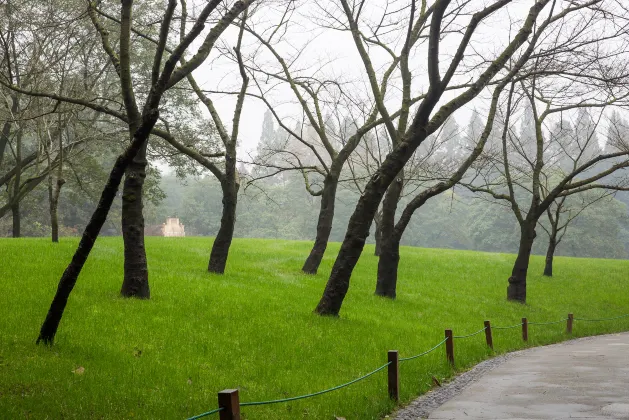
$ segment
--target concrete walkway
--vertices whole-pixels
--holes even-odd
[[[629,334],[625,333],[577,340],[528,350],[509,359],[484,375],[430,414],[428,419],[629,419]]]

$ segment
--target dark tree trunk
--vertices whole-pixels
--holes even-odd
[[[381,166],[376,174],[371,178],[358,202],[354,211],[349,221],[347,231],[324,291],[319,303],[315,309],[315,313],[322,315],[338,316],[339,312],[348,289],[352,272],[361,254],[372,223],[380,202],[388,187],[410,158],[417,147],[428,135],[426,129],[418,129],[413,136],[413,142],[403,142],[390,153]]]
[[[103,225],[116,195],[121,181],[126,169],[139,150],[143,148],[158,117],[158,112],[154,111],[147,118],[144,123],[137,131],[131,144],[124,154],[118,157],[111,171],[107,182],[101,195],[99,202],[84,231],[77,249],[70,263],[63,274],[45,320],[41,328],[37,343],[43,342],[48,345],[52,345],[67,302],[70,294],[74,287],[84,264],[88,257]]]
[[[382,246],[378,269],[377,282],[375,294],[380,296],[392,298],[396,298],[397,269],[399,261],[399,247],[400,237],[396,234],[395,227],[395,220],[397,207],[403,188],[403,172],[402,170],[391,184],[385,196],[382,207],[382,213],[380,225]]]
[[[507,300],[516,301],[522,303],[526,303],[526,286],[527,274],[532,247],[536,236],[535,227],[536,223],[527,221],[521,227],[521,236],[518,254],[511,275],[508,280],[509,284],[507,291]]]
[[[17,238],[21,237],[21,226],[20,207],[20,203],[16,196],[15,200],[17,201],[11,206],[12,218],[12,237]]]
[[[542,275],[552,277],[553,273],[553,261],[555,250],[557,245],[556,240],[556,233],[555,237],[551,236],[547,250],[545,261],[545,266],[544,271]]]
[[[382,241],[381,218],[381,213],[379,214],[377,213],[374,218],[375,228],[375,232],[374,236],[375,242],[375,246],[374,255],[376,256],[380,256],[381,254]]]
[[[146,152],[147,145],[145,141],[136,156],[126,169],[122,200],[122,229],[124,245],[124,278],[120,293],[124,297],[134,297],[144,299],[150,298],[150,293],[144,237],[143,198],[143,187],[146,175]]]
[[[222,197],[223,209],[221,223],[219,230],[213,244],[208,267],[208,271],[212,273],[223,274],[225,270],[229,251],[233,237],[235,223],[239,185],[237,181],[237,176],[235,169],[231,171],[226,171],[226,176],[221,184],[223,199]]]
[[[51,228],[51,234],[52,242],[57,243],[59,242],[59,234],[58,211],[58,205],[60,193],[62,187],[65,182],[65,180],[59,177],[56,182],[56,188],[51,187],[50,196],[50,206]]]
[[[16,170],[13,189],[13,203],[11,207],[12,215],[12,238],[19,238],[21,234],[20,199],[21,201],[20,193],[20,189],[22,165],[22,130],[20,128],[17,134],[16,141]]]
[[[334,218],[336,193],[338,184],[338,177],[333,175],[328,175],[324,181],[324,185],[321,197],[320,209],[317,227],[317,232],[314,244],[312,249],[302,268],[303,272],[309,274],[316,274],[326,250],[330,235]]]
[[[383,240],[378,266],[377,278],[377,282],[375,294],[379,296],[395,299],[396,297],[396,292],[398,269],[400,257],[399,251],[400,245],[400,238],[396,233]]]

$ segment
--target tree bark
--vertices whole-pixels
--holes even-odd
[[[521,235],[518,254],[512,270],[512,275],[508,278],[509,284],[507,291],[507,299],[513,301],[522,303],[526,303],[526,285],[527,275],[531,252],[536,235],[535,228],[536,222],[525,221],[521,226]]]
[[[375,294],[380,296],[387,297],[394,299],[396,295],[397,269],[399,261],[399,247],[400,237],[396,235],[395,226],[395,220],[397,207],[403,188],[403,171],[401,171],[392,183],[386,193],[382,208],[382,215],[380,224],[382,245],[380,258],[378,268],[377,282]]]
[[[20,203],[16,197],[16,202],[11,206],[12,218],[12,237],[17,238],[21,237],[21,226],[20,207]]]
[[[382,215],[381,213],[376,213],[374,217],[375,229],[374,240],[375,238],[375,246],[374,255],[376,256],[380,256],[381,254],[382,240],[381,219]]]
[[[226,166],[234,166],[226,171],[226,175],[221,183],[223,199],[222,197],[223,210],[220,227],[213,244],[208,267],[208,271],[212,273],[223,274],[225,270],[229,251],[233,237],[235,224],[238,194],[239,186],[237,178],[237,173],[235,169],[235,158],[233,164],[226,164]]]
[[[122,229],[124,245],[124,278],[120,293],[124,297],[134,297],[144,299],[150,299],[150,293],[144,236],[143,199],[143,187],[146,176],[146,154],[147,142],[145,142],[126,170],[122,198]]]
[[[324,179],[324,185],[321,197],[320,209],[317,227],[317,231],[315,241],[312,249],[301,270],[307,274],[316,274],[326,250],[330,235],[334,218],[336,193],[338,184],[338,176],[331,174]]]
[[[553,261],[555,250],[557,245],[556,240],[556,232],[553,236],[555,237],[551,236],[547,250],[545,261],[545,266],[544,271],[542,275],[552,277],[553,273]]]
[[[53,243],[59,243],[59,234],[58,211],[58,205],[60,193],[62,187],[65,182],[64,178],[57,178],[56,182],[53,183],[52,176],[49,180],[49,204],[51,223],[51,238]]]
[[[399,251],[401,238],[397,234],[393,234],[383,239],[381,253],[379,259],[377,277],[377,282],[375,294],[379,296],[395,299],[396,297],[397,278],[400,256]]]
[[[116,195],[121,181],[126,169],[141,148],[146,147],[145,143],[148,139],[150,132],[158,118],[158,113],[155,109],[145,118],[145,122],[136,132],[132,143],[122,155],[118,157],[111,171],[107,182],[101,195],[99,202],[84,231],[77,249],[70,263],[63,274],[45,320],[41,328],[37,343],[43,342],[48,345],[52,345],[67,302],[70,294],[74,287],[84,264],[88,257],[103,225]]]
[[[19,238],[21,234],[20,199],[21,201],[20,193],[20,189],[22,166],[22,130],[20,127],[16,137],[16,170],[13,189],[13,198],[12,196],[13,204],[11,205],[12,217],[12,238]]]

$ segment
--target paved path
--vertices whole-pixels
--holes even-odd
[[[471,420],[486,419],[629,419],[629,334],[625,333],[570,341],[554,345],[536,348],[517,353],[473,380],[455,396],[430,413],[429,419],[467,419]],[[397,419],[422,418],[421,411],[417,410],[415,415],[403,409]],[[434,393],[448,392],[446,387]],[[411,410],[415,403],[406,409]]]

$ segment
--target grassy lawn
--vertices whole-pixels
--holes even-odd
[[[61,275],[78,242],[66,238],[57,246],[44,239],[0,239],[0,418],[71,419],[182,419],[217,407],[216,392],[226,388],[240,388],[241,402],[268,400],[314,392],[349,381],[386,363],[386,350],[399,349],[401,358],[420,353],[442,340],[445,328],[452,328],[457,336],[480,330],[486,318],[498,326],[517,324],[524,315],[532,322],[558,321],[572,311],[576,317],[599,318],[629,313],[629,265],[627,261],[557,258],[554,279],[541,277],[543,258],[534,256],[529,277],[527,306],[505,302],[506,288],[513,255],[412,248],[403,248],[397,301],[384,300],[373,295],[377,262],[369,246],[356,269],[339,319],[322,318],[312,314],[324,286],[339,244],[331,244],[318,276],[304,276],[299,271],[311,243],[247,239],[234,240],[226,275],[210,275],[205,271],[212,239],[203,238],[147,238],[152,297],[150,301],[124,300],[118,294],[122,279],[122,238],[102,238],[96,246],[72,294],[52,349],[33,344]],[[347,388],[305,400],[269,406],[243,407],[243,419],[254,419],[378,419],[395,409],[386,394],[386,370]],[[406,403],[431,387],[431,376],[442,378],[453,375],[442,349],[401,365],[401,403]],[[454,342],[458,369],[468,367],[491,355],[481,335]],[[629,318],[599,323],[575,322],[574,336],[629,330]],[[565,340],[564,323],[546,326],[530,326],[529,346]],[[494,345],[498,353],[523,347],[519,329],[494,331]]]

